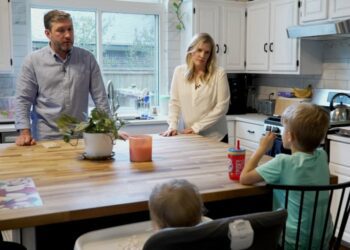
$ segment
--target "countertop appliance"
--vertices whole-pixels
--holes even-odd
[[[258,113],[262,113],[262,114],[270,116],[274,114],[276,100],[274,99],[272,99],[272,97],[274,94],[275,93],[270,93],[268,99],[262,99],[258,100]]]
[[[325,40],[341,38],[350,38],[350,19],[345,20],[335,21],[325,23],[308,25],[292,26],[287,28],[287,34],[289,38],[299,38],[304,39],[321,40]]]
[[[247,113],[248,88],[251,85],[252,79],[251,75],[247,74],[229,74],[228,77],[228,81],[230,89],[230,102],[229,109],[227,113],[228,115],[235,114],[243,114]]]
[[[345,103],[350,104],[350,95],[349,95],[345,93],[337,93],[337,94],[333,96],[330,102],[330,111],[331,109],[330,117],[331,121],[349,121],[350,119],[350,107],[344,104]],[[341,103],[335,106],[333,105],[336,100]]]

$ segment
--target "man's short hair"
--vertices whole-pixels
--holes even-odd
[[[63,11],[57,10],[52,10],[48,12],[44,15],[44,23],[45,29],[51,30],[52,24],[52,23],[57,22],[63,21],[64,20],[68,20],[72,21],[71,15],[70,14]]]

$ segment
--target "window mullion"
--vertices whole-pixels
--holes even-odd
[[[97,24],[96,22],[97,31],[96,29],[97,35],[97,55],[97,60],[101,68],[103,67],[103,55],[102,38],[102,11],[98,9],[97,8],[96,15],[97,15],[96,20]]]

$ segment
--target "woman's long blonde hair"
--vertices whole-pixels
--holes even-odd
[[[216,54],[214,50],[215,46],[215,43],[212,37],[207,33],[199,33],[194,36],[191,41],[189,46],[188,46],[186,58],[187,68],[185,75],[187,80],[191,82],[194,81],[195,77],[195,71],[194,64],[192,60],[192,53],[196,51],[198,47],[199,46],[204,43],[209,44],[211,48],[211,52],[206,65],[205,73],[200,78],[202,81],[207,82],[209,81],[216,69]]]

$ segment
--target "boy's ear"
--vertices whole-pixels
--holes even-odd
[[[295,136],[294,133],[293,133],[289,131],[287,132],[286,133],[286,138],[288,143],[290,143],[295,140]]]

